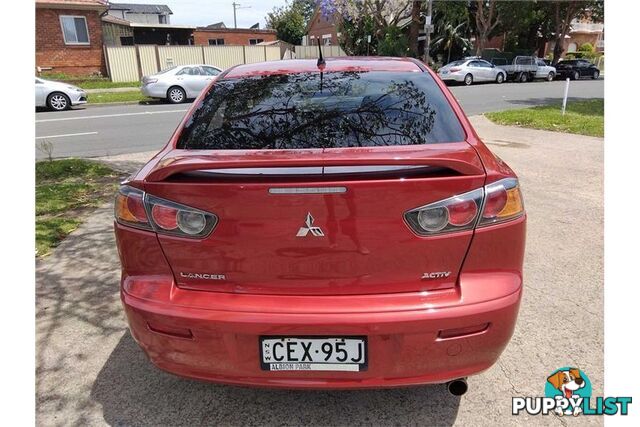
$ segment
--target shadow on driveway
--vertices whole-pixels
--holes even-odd
[[[247,388],[220,385],[180,378],[154,368],[127,331],[123,336],[109,357],[93,384],[90,397],[102,406],[105,421],[111,425],[215,425],[403,425],[412,424],[435,425],[452,425],[457,417],[460,398],[451,396],[442,385],[399,389],[362,391],[297,391]]]

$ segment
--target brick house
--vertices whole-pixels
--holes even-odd
[[[103,51],[101,15],[107,10],[107,0],[36,0],[36,32],[35,36],[36,64],[39,70],[46,71],[61,72],[73,75],[86,75],[97,72],[106,73]]]
[[[197,45],[254,45],[265,42],[277,41],[276,31],[269,29],[260,29],[226,28],[224,27],[212,28],[213,26],[207,27],[199,27],[193,32],[194,44]]]
[[[339,45],[339,35],[337,27],[340,17],[337,13],[335,16],[326,16],[321,9],[319,4],[315,9],[314,13],[309,21],[307,25],[306,34],[303,38],[302,44],[305,45],[317,44],[317,40],[320,39],[323,45]]]

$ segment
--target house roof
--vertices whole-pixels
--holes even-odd
[[[106,10],[108,6],[108,0],[36,0],[36,7],[53,8],[81,9],[85,9]]]
[[[132,13],[145,14],[174,14],[171,10],[167,5],[145,4],[123,3],[110,3],[109,8],[113,10],[124,10],[128,11]]]
[[[206,26],[206,27],[203,28],[212,29],[226,28],[226,26],[223,21],[215,23]]]
[[[108,14],[106,14],[100,19],[104,22],[121,25],[125,26],[129,26],[130,25],[130,21],[119,18],[115,16]]]

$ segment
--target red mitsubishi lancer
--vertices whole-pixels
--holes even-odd
[[[447,87],[423,63],[407,58],[337,58],[324,61],[308,60],[277,61],[237,66],[222,73],[194,103],[164,149],[120,187],[115,204],[115,230],[122,267],[121,296],[132,335],[157,367],[182,376],[230,384],[291,388],[361,388],[446,383],[454,395],[466,392],[466,378],[494,365],[513,333],[521,298],[526,215],[516,174],[482,143]]]

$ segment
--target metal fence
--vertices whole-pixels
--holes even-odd
[[[213,65],[223,69],[239,64],[267,61],[280,60],[280,47],[276,46],[172,46],[139,45],[135,46],[104,46],[104,52],[109,76],[113,82],[129,82],[138,81],[143,75],[149,75],[173,66],[191,64],[204,64]]]
[[[295,46],[295,57],[299,59],[303,59],[318,58],[318,46]],[[330,57],[347,56],[340,46],[333,45],[331,46],[322,46],[323,57]]]

